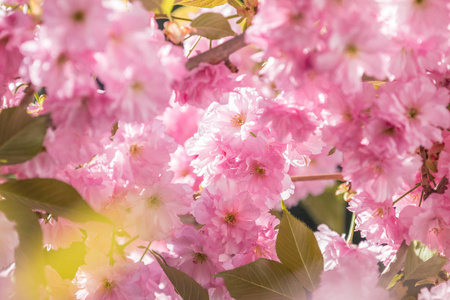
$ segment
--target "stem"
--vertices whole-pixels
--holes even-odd
[[[422,184],[420,183],[418,183],[414,186],[416,187],[414,187],[405,193],[393,202],[393,206],[394,205],[400,200],[416,189]]]
[[[244,38],[244,34],[241,34],[214,48],[189,59],[185,65],[188,70],[191,70],[199,66],[200,63],[204,62],[215,65],[226,59],[231,54],[242,48],[247,45]]]
[[[422,203],[422,201],[424,197],[424,190],[422,190],[419,202],[418,206],[420,207]]]
[[[331,174],[327,174],[309,175],[295,176],[291,176],[291,180],[294,182],[303,181],[324,180],[335,180],[344,181],[344,179],[341,173],[333,173]]]
[[[126,247],[138,238],[138,236],[136,236],[134,237],[125,243],[119,246],[123,249],[126,248]]]
[[[190,22],[194,21],[193,20],[188,18],[184,18],[180,17],[172,16],[173,19],[178,20]]]
[[[149,248],[152,242],[149,242],[149,243],[145,249],[145,250],[142,255],[139,261],[142,261],[146,254],[149,250]]]
[[[155,14],[154,18],[157,19],[169,19],[169,21],[172,17],[172,19],[184,21],[190,22],[194,21],[192,19],[179,17],[175,16],[169,16],[165,14]]]
[[[190,55],[193,51],[197,45],[201,38],[201,37],[200,35],[190,50],[186,57],[187,58],[189,58]]]
[[[353,237],[355,228],[356,214],[354,213],[353,212],[351,222],[348,235],[346,242],[349,244],[352,244]]]

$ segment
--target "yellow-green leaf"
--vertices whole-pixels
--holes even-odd
[[[18,234],[19,240],[19,245],[15,250],[15,270],[13,276],[15,284],[15,290],[16,294],[14,299],[39,299],[39,286],[45,283],[43,270],[44,266],[43,238],[41,228],[36,214],[28,207],[24,204],[16,201],[2,200],[0,203],[0,211],[3,211],[9,220],[15,222],[15,228]]]
[[[21,107],[14,107],[12,108],[3,109],[0,114],[0,165],[21,163],[30,159],[41,152],[44,138],[49,120],[48,116],[36,117],[32,117],[26,113],[25,109]]]
[[[209,39],[214,40],[229,36],[234,36],[235,34],[231,28],[227,20],[222,14],[218,13],[204,13],[192,21],[191,27],[195,29],[195,34],[205,37]]]
[[[290,214],[287,209],[283,206],[283,216],[280,225],[276,243],[276,252],[281,262],[295,274],[301,283],[307,290],[312,291],[317,288],[320,280],[320,276],[324,267],[323,257],[313,232],[303,223]]]
[[[180,295],[183,300],[208,300],[209,296],[207,290],[205,289],[198,283],[192,278],[183,272],[166,264],[159,256],[155,251],[154,256],[157,261],[173,285],[176,292]]]
[[[432,251],[419,241],[413,241],[410,245],[406,257],[405,262],[404,275],[404,280],[421,280],[430,277],[436,276],[445,264],[447,260],[447,258],[440,256],[436,251]]]
[[[251,263],[235,269],[219,273],[216,276],[224,278],[226,286],[231,296],[238,300],[300,300],[305,299],[305,291],[294,274],[286,267],[278,262],[262,258]]]
[[[182,5],[198,7],[207,8],[212,8],[218,6],[223,5],[227,3],[227,0],[183,0],[175,2],[178,5]]]
[[[142,3],[145,8],[149,11],[157,11],[164,14],[169,15],[170,15],[174,5],[174,0],[141,0]]]

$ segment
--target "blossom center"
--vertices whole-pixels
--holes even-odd
[[[157,195],[153,195],[147,198],[147,203],[149,208],[158,208],[160,207],[162,203],[160,199]]]
[[[346,48],[345,49],[345,53],[350,57],[356,57],[358,52],[358,51],[357,47],[353,44],[348,44]]]
[[[237,212],[230,212],[224,217],[224,221],[229,224],[233,226],[236,224],[237,221],[236,214],[237,216]]]
[[[114,287],[114,282],[111,282],[105,279],[103,283],[103,290],[107,293],[111,293]]]
[[[261,164],[257,163],[259,164],[256,164],[255,168],[255,172],[259,177],[264,178],[265,176],[265,168],[264,170],[261,166]]]
[[[141,155],[143,151],[143,146],[138,145],[134,144],[135,145],[131,145],[129,151],[132,157],[137,157]]]
[[[394,136],[396,131],[394,126],[389,126],[382,131],[383,133],[384,134],[390,136]]]
[[[231,124],[235,127],[240,127],[245,124],[246,120],[246,113],[241,113],[243,112],[236,114],[231,118]]]
[[[144,90],[144,84],[142,82],[138,81],[134,81],[130,86],[133,91],[135,92],[139,92],[143,90]]]
[[[382,208],[378,208],[373,214],[374,217],[378,217],[383,218],[385,215],[384,210]]]
[[[419,113],[418,109],[414,108],[409,108],[407,114],[408,118],[412,119],[416,119],[415,118],[418,114]]]
[[[63,53],[61,54],[60,54],[56,60],[56,64],[58,65],[62,65],[64,64],[69,60],[67,56]]]
[[[76,11],[72,16],[73,21],[75,21],[77,23],[82,23],[85,19],[85,15],[84,11]]]
[[[196,252],[195,254],[194,252],[193,258],[195,262],[199,262],[200,264],[204,263],[207,259],[207,256],[203,253]]]

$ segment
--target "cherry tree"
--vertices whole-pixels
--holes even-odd
[[[443,0],[346,0],[0,0],[0,299],[85,300],[112,299],[410,299],[429,300],[450,298],[449,276],[450,234],[450,131],[450,2]],[[315,233],[289,211],[301,203],[309,203],[310,213],[320,224]],[[322,215],[335,213],[345,205],[353,217],[346,233]],[[359,231],[364,241],[354,244],[354,231]]]

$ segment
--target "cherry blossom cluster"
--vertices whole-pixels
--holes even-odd
[[[111,220],[113,224],[79,223],[41,213],[40,222],[46,249],[66,249],[76,242],[85,244],[84,262],[71,279],[64,278],[48,265],[45,269],[47,285],[40,288],[41,299],[180,299],[176,291],[151,253],[155,250],[171,266],[186,273],[207,290],[211,299],[231,299],[223,279],[212,275],[239,267],[261,258],[278,260],[275,249],[279,221],[275,212],[282,201],[291,208],[308,195],[320,195],[332,181],[294,183],[291,176],[342,172],[349,198],[349,210],[356,215],[356,228],[366,240],[355,246],[323,224],[315,234],[326,263],[320,286],[312,295],[312,299],[391,299],[389,292],[377,285],[379,261],[388,266],[403,242],[420,241],[443,256],[450,257],[450,190],[447,186],[450,175],[450,29],[450,5],[445,0],[397,1],[271,0],[245,1],[248,27],[243,34],[248,45],[217,64],[202,63],[190,71],[184,66],[191,51],[208,52],[209,43],[172,38],[178,25],[159,30],[155,13],[147,11],[140,1],[104,0],[0,0],[0,110],[23,105],[24,96],[31,87],[39,96],[26,108],[31,116],[51,115],[41,154],[24,163],[1,167],[0,174],[12,174],[17,178],[54,178],[71,184],[94,209]],[[20,243],[13,224],[0,211],[0,299],[6,299],[13,293],[14,251]],[[425,300],[450,298],[448,282],[421,290],[418,298]],[[192,18],[210,10],[231,18],[236,11],[230,4],[192,12]],[[226,37],[210,43],[214,47],[234,37]],[[231,24],[237,34],[247,27]]]

